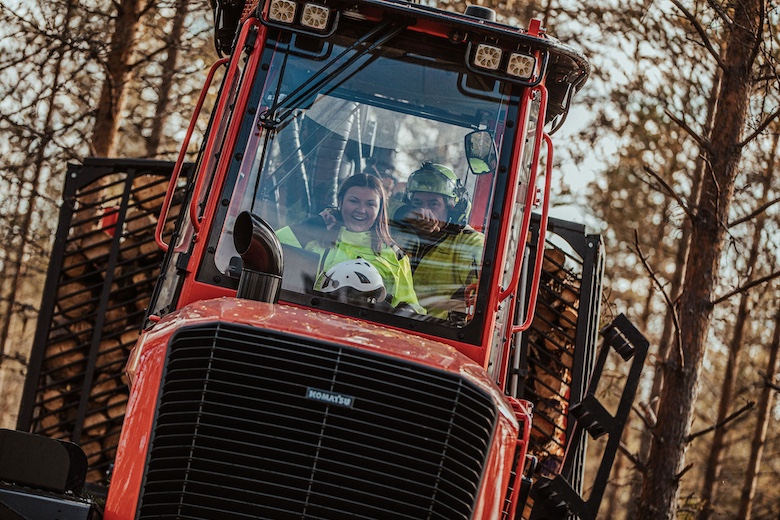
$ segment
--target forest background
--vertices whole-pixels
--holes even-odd
[[[780,514],[780,450],[777,357],[780,346],[780,260],[778,144],[780,137],[780,8],[776,0],[628,0],[624,1],[546,0],[526,2],[488,0],[477,2],[495,9],[501,21],[523,27],[534,16],[558,39],[583,51],[592,63],[592,77],[575,99],[575,109],[556,137],[558,215],[585,219],[590,232],[602,233],[607,248],[605,319],[623,311],[652,342],[636,402],[600,513],[600,518],[778,518]],[[174,159],[208,68],[215,59],[209,0],[0,0],[0,427],[14,428],[67,165],[90,156]],[[437,6],[462,12],[464,2],[443,0]]]

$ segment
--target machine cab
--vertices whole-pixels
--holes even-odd
[[[528,32],[505,27],[482,17],[447,14],[410,3],[381,1],[320,5],[275,0],[259,8],[241,27],[191,187],[178,234],[169,251],[162,278],[149,310],[152,320],[198,299],[236,294],[243,264],[234,234],[239,216],[246,213],[266,223],[281,241],[283,269],[279,301],[349,316],[475,348],[495,341],[496,322],[508,323],[498,305],[515,291],[530,212],[536,197],[536,171],[546,118],[557,119],[567,111],[569,98],[587,76],[587,64],[580,56],[545,36],[536,22]],[[377,266],[387,291],[382,299],[368,304],[332,297],[323,287],[336,263],[347,258],[363,258]],[[357,220],[376,219],[375,226],[387,231],[378,245],[375,233],[357,247],[342,188],[364,173],[382,185],[381,203],[366,213],[358,209]],[[417,190],[443,194],[448,207],[445,234],[435,238],[410,225],[409,211],[425,204],[414,199]],[[433,249],[440,253],[424,278],[420,273],[422,253]]]

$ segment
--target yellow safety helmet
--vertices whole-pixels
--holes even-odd
[[[409,178],[406,187],[406,199],[411,201],[411,197],[414,192],[423,192],[439,194],[449,198],[454,199],[451,204],[456,205],[462,194],[462,188],[459,180],[452,170],[447,166],[430,162],[424,162],[420,168],[412,173]]]
[[[432,162],[424,162],[419,169],[412,173],[407,182],[404,199],[406,203],[410,204],[414,192],[423,192],[440,194],[446,197],[451,207],[449,213],[450,221],[459,224],[466,224],[471,206],[466,189],[450,167]]]

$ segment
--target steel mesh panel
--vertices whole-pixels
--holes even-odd
[[[88,456],[87,483],[105,485],[115,453],[128,396],[122,373],[129,352],[137,339],[163,255],[154,240],[157,217],[174,163],[134,160],[86,159],[83,165],[69,165],[57,235],[45,287],[19,420],[18,428],[79,444]],[[179,209],[175,205],[167,220],[170,229]]]
[[[534,321],[523,339],[524,347],[523,371],[526,375],[520,396],[532,402],[534,406],[529,452],[539,460],[536,476],[554,476],[560,471],[571,432],[572,422],[569,417],[569,407],[582,399],[594,366],[603,269],[603,256],[598,235],[585,235],[584,227],[551,218],[546,242],[538,298],[536,304]],[[576,447],[582,454],[579,461],[565,477],[579,487],[584,469],[584,446]],[[534,229],[538,229],[538,222],[534,222]]]
[[[545,253],[545,269],[542,276],[536,310],[536,316],[529,333],[529,349],[528,358],[529,376],[526,380],[525,397],[534,403],[534,417],[531,436],[531,451],[540,459],[540,469],[546,473],[556,473],[563,458],[566,445],[566,416],[569,404],[573,365],[579,302],[581,297],[581,261],[548,242]]]
[[[496,416],[495,405],[487,395],[458,376],[353,349],[327,344],[302,342],[264,332],[225,324],[185,329],[173,338],[156,419],[138,518],[289,518],[454,519],[471,517]],[[350,399],[348,407],[305,396],[310,391]]]

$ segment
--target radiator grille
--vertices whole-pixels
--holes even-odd
[[[371,353],[330,344],[307,343],[250,328],[223,324],[182,329],[172,340],[140,503],[139,518],[236,519],[240,518],[395,519],[470,519],[496,419],[495,405],[487,394],[458,376]],[[310,389],[344,397],[343,406],[305,397]]]

